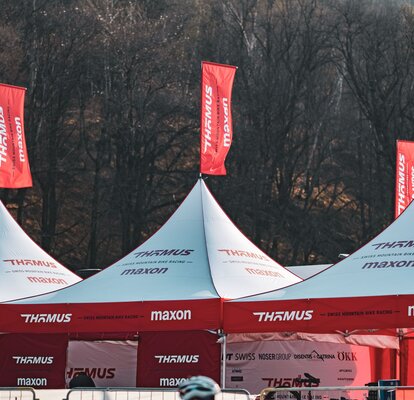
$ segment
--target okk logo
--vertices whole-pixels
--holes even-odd
[[[337,357],[339,361],[351,361],[355,362],[358,361],[357,358],[357,356],[355,352],[337,352]]]

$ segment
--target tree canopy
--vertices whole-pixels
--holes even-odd
[[[336,262],[338,254],[352,252],[392,221],[395,177],[395,140],[414,138],[414,7],[400,1],[348,0],[181,0],[176,2],[140,0],[0,0],[3,22],[0,28],[0,82],[27,87],[25,111],[25,132],[34,184],[31,189],[1,190],[1,197],[26,231],[40,246],[71,269],[106,267],[139,245],[168,219],[196,181],[199,167],[200,65],[203,60],[238,66],[233,91],[233,144],[226,162],[228,174],[223,177],[208,177],[207,184],[231,219],[253,242],[282,264]]]

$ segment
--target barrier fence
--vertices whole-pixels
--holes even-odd
[[[179,395],[176,388],[167,389],[155,388],[87,388],[83,389],[70,389],[65,400],[180,400]],[[249,392],[244,390],[231,390],[223,389],[221,393],[216,396],[215,400],[249,400]]]
[[[91,388],[86,388],[53,390],[37,390],[27,387],[18,388],[14,387],[2,387],[0,391],[0,400],[179,400],[179,395],[175,388]],[[270,387],[262,390],[257,400],[414,400],[414,386],[337,386],[333,387]],[[223,389],[221,394],[217,395],[215,400],[250,400],[252,396],[248,391],[241,389]]]
[[[35,391],[33,388],[26,388],[6,387],[2,387],[4,388],[0,388],[0,400],[36,400]]]
[[[92,388],[66,389],[44,389],[36,390],[32,388],[8,388],[4,387],[0,389],[0,400],[180,400],[177,389],[173,388],[169,389],[153,388]],[[233,390],[223,389],[221,394],[217,395],[215,400],[250,400],[249,396],[249,392],[241,389]]]
[[[269,387],[262,390],[260,394],[260,400],[414,400],[414,386],[373,386],[348,386],[326,387]]]

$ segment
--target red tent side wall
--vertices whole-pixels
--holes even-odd
[[[5,334],[0,336],[0,386],[5,387],[26,386],[35,387],[41,389],[60,389],[65,387],[65,370],[67,358],[68,338],[66,334]]]
[[[397,350],[393,349],[370,348],[371,366],[371,372],[373,382],[380,380],[387,379],[397,379]]]
[[[414,364],[411,359],[410,363],[410,355],[412,359],[414,352],[414,338],[409,337],[403,339],[400,343],[400,362],[401,378],[400,376],[401,385],[409,386],[414,385]]]

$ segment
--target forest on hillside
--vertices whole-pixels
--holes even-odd
[[[354,251],[393,220],[396,139],[414,140],[414,8],[405,0],[375,0],[0,0],[0,82],[26,87],[25,130],[33,181],[33,188],[0,191],[0,197],[27,233],[45,250],[70,269],[106,267],[135,248],[167,220],[193,186],[199,176],[200,83],[202,60],[238,66],[233,91],[233,143],[226,162],[227,176],[207,176],[206,183],[227,214],[246,236],[278,262],[285,265],[334,262],[339,254]]]

